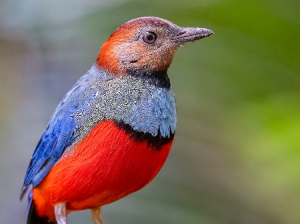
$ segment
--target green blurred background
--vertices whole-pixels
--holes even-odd
[[[143,16],[156,16],[167,19],[180,26],[197,26],[211,29],[217,34],[188,45],[178,51],[169,70],[169,74],[177,97],[178,123],[176,137],[169,158],[160,173],[150,184],[140,191],[103,208],[103,217],[107,224],[163,223],[172,224],[180,223],[199,224],[300,224],[300,43],[300,2],[296,0],[179,0],[125,1],[118,0],[78,1],[55,0],[42,1],[0,0],[0,200],[0,223],[25,223],[27,201],[19,202],[19,195],[26,169],[33,151],[53,111],[64,95],[71,87],[93,64],[101,46],[115,29],[126,21]],[[69,214],[69,223],[92,223],[89,210]]]

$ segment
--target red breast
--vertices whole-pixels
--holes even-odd
[[[58,163],[54,166],[46,177],[33,192],[38,212],[40,216],[48,216],[54,221],[54,211],[53,207],[55,204],[67,201],[67,209],[71,211],[87,209],[93,207],[110,203],[126,196],[140,189],[150,182],[159,171],[163,165],[169,153],[173,141],[163,146],[161,150],[153,150],[148,146],[147,142],[137,142],[127,134],[124,130],[120,130],[112,121],[105,121],[96,126],[86,138],[66,151]]]

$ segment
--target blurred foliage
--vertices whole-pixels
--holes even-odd
[[[137,1],[89,1],[85,3],[61,1],[43,2],[33,1],[25,3],[15,0],[0,2],[0,95],[1,104],[0,131],[0,178],[1,184],[0,195],[3,201],[0,211],[0,223],[19,223],[25,219],[26,202],[18,203],[19,192],[27,164],[39,137],[42,133],[51,114],[63,95],[94,62],[101,45],[118,26],[131,19],[143,16],[158,16],[169,20],[180,26],[198,26],[212,29],[216,34],[211,37],[189,44],[178,51],[169,70],[169,74],[176,92],[178,112],[178,126],[174,145],[166,164],[155,180],[142,190],[103,209],[106,223],[197,223],[214,224],[281,223],[292,224],[300,222],[299,210],[300,204],[300,107],[298,102],[300,97],[300,41],[300,2],[296,0],[275,1],[267,0],[193,0],[177,1],[167,0]],[[70,214],[70,223],[91,223],[88,211]]]

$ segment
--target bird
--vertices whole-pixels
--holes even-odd
[[[111,203],[139,190],[149,183],[158,173],[168,157],[174,138],[177,120],[176,104],[174,92],[167,71],[178,48],[186,43],[195,41],[211,35],[215,33],[207,28],[189,27],[180,27],[167,20],[156,17],[141,17],[129,21],[118,27],[102,46],[96,61],[92,66],[76,83],[64,97],[57,107],[36,147],[26,172],[20,198],[30,189],[28,196],[27,224],[42,224],[51,223],[66,224],[68,213],[90,208],[93,222],[97,224],[102,224],[101,211],[101,206]]]

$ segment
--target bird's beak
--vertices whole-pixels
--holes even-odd
[[[181,28],[179,32],[172,40],[180,43],[181,44],[188,42],[192,42],[209,36],[215,33],[211,30],[204,28],[199,28],[195,27],[197,28]]]

